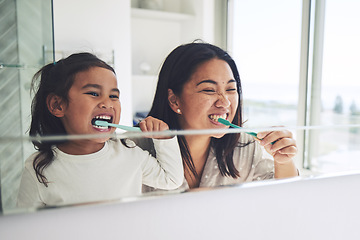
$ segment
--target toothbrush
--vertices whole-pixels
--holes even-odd
[[[224,125],[230,126],[234,128],[242,128],[238,126],[229,122],[229,121],[222,118],[219,118],[216,120]],[[253,132],[245,132],[248,134],[253,136],[257,138],[257,133]]]
[[[225,125],[230,126],[234,128],[241,128],[241,127],[231,123],[229,121],[222,118],[218,118],[217,121]],[[260,140],[262,140],[257,137],[257,133],[253,132],[245,132],[250,135],[251,135]],[[271,142],[271,144],[273,144],[277,141],[273,141],[275,142]]]
[[[138,127],[132,127],[121,125],[110,123],[106,122],[108,121],[96,120],[95,123],[95,125],[106,127],[114,127],[119,128],[123,130],[130,131],[140,131],[142,130]]]

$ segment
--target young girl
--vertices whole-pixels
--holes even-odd
[[[117,199],[121,197],[140,195],[142,184],[164,189],[175,189],[183,183],[183,169],[181,156],[176,138],[164,139],[154,139],[154,143],[157,153],[157,158],[152,157],[146,152],[137,147],[129,146],[126,142],[99,136],[98,138],[56,141],[42,141],[34,140],[33,144],[38,151],[32,155],[26,160],[21,182],[18,198],[18,207],[36,207],[48,205],[59,205]],[[113,68],[90,53],[79,53],[70,56],[55,63],[46,65],[35,74],[32,85],[41,76],[37,91],[32,104],[32,120],[30,128],[30,136],[67,135],[113,133],[115,128],[97,126],[94,122],[98,119],[114,123],[118,123],[120,119],[121,108],[119,98],[120,93],[117,87],[117,80]],[[142,131],[160,131],[168,129],[168,125],[157,119],[148,117],[139,124]]]

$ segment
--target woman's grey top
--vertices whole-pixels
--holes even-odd
[[[215,149],[211,149],[207,160],[205,164],[199,187],[214,187],[262,180],[274,178],[274,162],[272,158],[257,141],[255,141],[253,137],[245,133],[241,133],[239,138],[238,145],[234,150],[233,158],[235,167],[239,171],[240,177],[236,178],[229,176],[224,176],[220,173],[214,150]],[[150,152],[154,157],[156,154],[152,140],[153,139],[146,138],[141,139],[134,139],[134,142],[141,148]],[[184,176],[183,185],[178,189],[182,190],[190,189]],[[143,185],[143,192],[147,192],[157,190],[150,187]],[[248,144],[244,146],[247,142]]]

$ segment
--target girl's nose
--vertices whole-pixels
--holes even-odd
[[[112,101],[109,99],[105,99],[99,103],[99,107],[104,109],[113,108]]]
[[[225,108],[230,106],[231,104],[231,103],[228,98],[227,96],[222,93],[219,93],[218,96],[218,98],[215,104],[216,107],[225,107]]]

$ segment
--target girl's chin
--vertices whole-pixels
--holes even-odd
[[[109,140],[111,138],[107,137],[103,137],[105,138],[95,138],[94,141],[98,143],[103,143]]]
[[[95,131],[95,133],[100,133],[105,134],[109,133],[108,134],[114,133],[112,132],[116,131],[110,128],[102,129],[93,127],[93,128]]]
[[[114,133],[114,131],[108,131],[102,132],[96,131],[96,133],[95,134],[100,136],[97,136],[92,139],[89,139],[97,143],[104,143],[110,139],[110,135]]]
[[[113,134],[115,132],[115,128],[109,127],[111,128],[99,128],[92,126],[92,132],[95,134]]]

